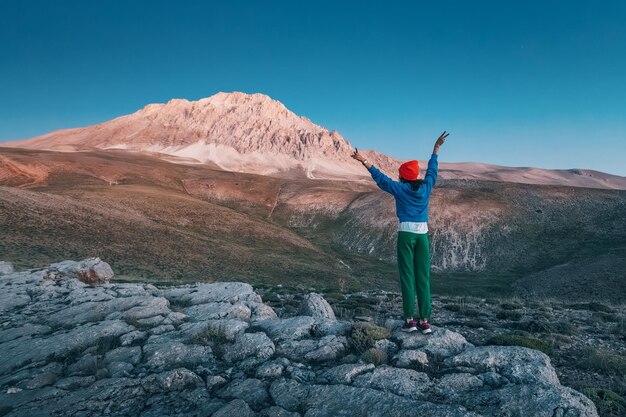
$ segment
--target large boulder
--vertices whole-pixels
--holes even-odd
[[[113,271],[109,264],[103,261],[99,258],[95,257],[76,262],[77,261],[64,261],[50,265],[47,277],[51,279],[67,278],[76,279],[87,284],[92,285],[107,284],[114,275]]]
[[[560,385],[558,378],[548,356],[539,351],[517,346],[483,346],[470,348],[455,356],[445,360],[445,365],[452,367],[460,367],[472,369],[479,373],[493,371],[503,376],[512,383],[519,384],[533,384]]]
[[[332,308],[328,302],[320,295],[316,293],[310,293],[305,295],[302,301],[300,308],[300,315],[332,320],[336,320],[335,314]]]

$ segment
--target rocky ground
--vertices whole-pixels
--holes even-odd
[[[484,317],[485,325],[473,327],[454,322],[455,304],[442,299],[436,301],[435,309],[450,316],[439,315],[433,335],[400,333],[394,294],[330,296],[334,309],[318,294],[289,295],[255,290],[248,284],[233,282],[159,288],[148,284],[109,284],[114,271],[98,258],[78,262],[66,261],[41,269],[13,273],[10,264],[0,263],[0,388],[0,415],[13,416],[179,416],[547,416],[598,416],[596,406],[588,397],[562,384],[549,356],[541,351],[518,346],[486,345],[490,316]],[[513,323],[519,308],[499,307]]]
[[[601,416],[609,417],[626,416],[626,321],[626,305],[606,302],[582,302],[548,298],[488,298],[443,296],[433,295],[433,323],[461,334],[471,343],[477,346],[488,345],[507,345],[524,346],[543,351],[549,356],[562,384],[583,392],[595,401]],[[339,317],[348,319],[356,317],[382,324],[389,318],[401,316],[401,295],[395,292],[373,291],[345,294],[331,291],[323,293]],[[302,301],[302,289],[275,287],[263,287],[256,289],[281,317],[297,314],[297,307]]]

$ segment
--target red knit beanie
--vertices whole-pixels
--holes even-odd
[[[417,160],[413,160],[405,163],[401,165],[399,169],[399,173],[402,178],[406,180],[413,181],[417,180],[419,172],[419,164]]]

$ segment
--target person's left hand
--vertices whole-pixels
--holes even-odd
[[[365,157],[364,157],[359,153],[357,148],[355,148],[355,150],[351,157],[362,163],[366,160]]]

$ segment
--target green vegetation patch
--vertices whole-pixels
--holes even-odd
[[[600,416],[607,417],[620,417],[626,415],[626,400],[618,394],[611,390],[599,388],[585,388],[581,392],[594,402]]]
[[[386,352],[380,349],[376,348],[370,348],[362,354],[361,358],[364,362],[373,364],[377,366],[388,362],[388,356]]]
[[[589,348],[580,352],[577,364],[580,368],[597,372],[602,374],[609,375],[626,376],[626,356],[612,353],[603,349]]]
[[[496,318],[502,320],[508,320],[517,321],[521,319],[522,315],[522,313],[518,311],[514,310],[501,310],[496,313]]]
[[[362,354],[373,346],[376,341],[390,337],[390,333],[386,328],[370,323],[355,323],[349,339],[351,345],[353,349]]]
[[[575,325],[568,321],[562,320],[558,320],[554,321],[541,318],[537,320],[527,320],[516,323],[512,326],[516,329],[533,333],[554,333],[566,335],[575,335],[579,334],[579,329]]]
[[[517,334],[508,334],[504,335],[493,336],[488,342],[488,344],[505,346],[520,346],[541,351],[546,354],[550,354],[552,351],[552,344],[536,338]]]

